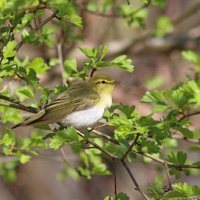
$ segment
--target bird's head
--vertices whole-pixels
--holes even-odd
[[[111,94],[116,84],[119,84],[119,81],[114,80],[113,78],[107,75],[103,74],[95,74],[94,76],[89,79],[89,82],[94,85],[97,91],[100,95],[103,94]]]

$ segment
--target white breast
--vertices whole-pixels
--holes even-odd
[[[104,106],[95,106],[91,108],[85,110],[77,111],[66,116],[62,121],[62,122],[65,126],[70,125],[71,125],[76,128],[86,127],[90,126],[94,124],[103,116],[104,110]]]

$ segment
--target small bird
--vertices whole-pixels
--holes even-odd
[[[65,126],[72,126],[75,128],[82,128],[91,126],[95,124],[103,115],[105,109],[110,107],[112,103],[112,93],[115,86],[120,81],[113,80],[110,76],[103,74],[96,74],[86,81],[81,81],[73,84],[65,91],[52,98],[50,102],[41,110],[37,113],[26,119],[21,123],[13,127],[14,128],[21,126],[50,124],[57,123],[61,123]]]

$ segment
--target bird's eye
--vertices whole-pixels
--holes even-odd
[[[102,80],[102,84],[105,84],[107,82],[103,81]]]

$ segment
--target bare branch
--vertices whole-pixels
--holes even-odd
[[[62,34],[58,37],[60,37],[57,45],[57,49],[59,61],[60,70],[63,84],[65,84],[67,80],[64,76],[64,67],[63,52],[63,42],[64,42],[63,38],[63,34]]]
[[[167,177],[168,185],[168,190],[172,190],[171,182],[170,177],[169,170],[167,162],[166,161],[164,165]]]
[[[96,68],[92,68],[92,70],[90,74],[90,76],[91,78],[94,74],[96,70],[97,72],[97,69]]]
[[[119,144],[117,140],[114,139],[108,135],[105,134],[101,132],[96,130],[92,130],[91,132],[96,135],[101,137],[113,143],[118,144]]]
[[[10,102],[12,103],[4,102],[0,102],[0,106],[10,107],[25,111],[33,113],[37,113],[38,111],[39,110],[35,108],[30,106],[25,106],[20,103],[14,99],[1,95],[0,94],[0,99],[2,99]]]
[[[146,195],[141,189],[134,176],[133,175],[133,174],[130,169],[126,163],[127,162],[121,161],[123,165],[128,173],[133,182],[136,187],[136,191],[137,189],[140,193],[144,198],[144,199],[149,200],[149,199]]]
[[[115,159],[112,159],[113,163],[113,168],[114,182],[114,192],[115,200],[117,200],[117,186],[116,173],[115,163]]]
[[[200,113],[200,111],[197,111],[192,113],[186,114],[184,114],[179,120],[178,118],[178,122],[179,122],[188,117],[194,116],[195,115],[199,115]]]

